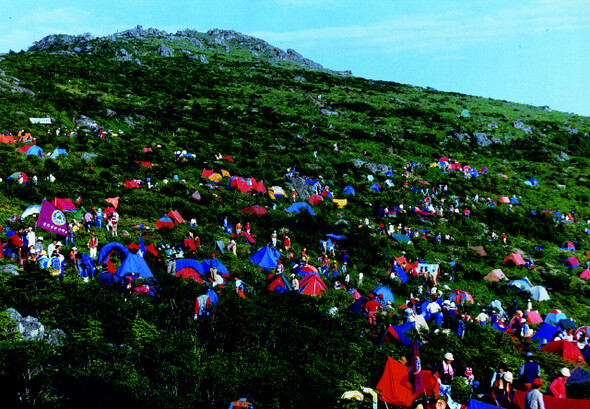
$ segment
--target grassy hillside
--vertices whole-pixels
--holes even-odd
[[[138,243],[140,223],[150,227],[142,233],[147,245],[181,244],[191,231],[204,243],[194,256],[198,260],[208,259],[214,250],[233,275],[247,283],[247,299],[238,298],[231,282],[221,291],[215,313],[207,320],[193,320],[194,302],[207,286],[167,275],[165,261],[146,257],[155,276],[154,297],[137,297],[92,283],[80,283],[74,271],[68,271],[64,282],[56,282],[34,264],[24,264],[18,276],[2,273],[0,303],[41,320],[48,330],[60,328],[66,335],[61,345],[22,340],[7,331],[0,336],[2,396],[20,407],[101,407],[125,404],[129,407],[227,407],[228,402],[247,395],[257,408],[350,407],[338,398],[344,391],[363,386],[375,387],[388,355],[398,359],[412,351],[396,344],[379,344],[388,325],[403,322],[403,309],[379,318],[379,327],[369,327],[366,317],[344,310],[354,299],[327,279],[328,290],[323,297],[268,292],[265,274],[247,258],[270,240],[273,232],[291,237],[295,260],[304,248],[315,266],[327,233],[346,235],[338,250],[346,249],[352,284],[364,297],[382,283],[394,290],[396,308],[418,292],[423,282],[414,276],[405,284],[388,280],[394,256],[441,265],[440,290],[459,289],[471,292],[476,302],[462,309],[473,316],[495,299],[501,300],[511,315],[514,303],[524,308],[529,295],[505,284],[482,280],[489,271],[500,267],[511,280],[525,278],[548,289],[552,300],[532,304],[542,315],[557,307],[578,325],[590,324],[590,285],[579,277],[587,262],[590,185],[590,118],[520,104],[354,77],[351,73],[331,71],[291,51],[282,51],[263,41],[226,30],[168,32],[138,28],[106,37],[50,35],[25,51],[0,56],[0,126],[15,135],[22,129],[32,134],[46,155],[43,159],[16,151],[22,144],[0,144],[0,218],[9,230],[33,225],[34,218],[9,223],[7,218],[46,198],[80,198],[85,209],[106,207],[105,198],[119,197],[121,244]],[[472,365],[476,378],[485,384],[500,360],[517,372],[527,350],[538,351],[535,345],[469,322],[465,340],[434,330],[422,334],[422,363],[429,369],[449,350],[455,354],[457,371]],[[315,215],[286,213],[292,186],[306,200],[311,184],[286,176],[291,170],[327,185],[336,198],[349,200],[341,210],[328,198],[313,207]],[[203,168],[264,182],[264,187],[282,186],[289,197],[273,201],[267,193],[240,193],[225,176],[217,185],[201,175]],[[237,257],[214,249],[214,241],[230,242],[221,225],[226,215],[231,224],[251,222],[255,245],[238,238]],[[172,230],[152,228],[158,219],[174,208],[186,219],[196,218],[197,228],[182,223]],[[378,233],[380,222],[420,232],[408,245]],[[540,353],[544,380],[551,380],[563,363],[556,355]],[[460,171],[446,171],[436,164],[442,156],[483,172],[468,178]],[[436,208],[443,206],[443,215],[420,215],[411,209],[424,207],[425,193],[416,189],[429,189]],[[514,251],[534,260],[536,268],[509,266],[501,260]],[[6,178],[18,170],[39,182],[22,185]],[[263,205],[270,211],[261,218],[241,210],[249,205]],[[387,206],[392,210],[402,202],[406,210],[386,219],[379,212]],[[583,267],[572,269],[561,264],[568,256],[575,256]],[[77,246],[85,251],[90,232],[76,234]],[[113,239],[106,230],[95,228],[101,246]],[[29,117],[51,117],[52,125],[32,125]],[[141,189],[125,189],[124,181],[142,179]],[[280,246],[287,275],[292,271],[288,252]],[[66,148],[68,157],[48,158],[55,148]],[[492,232],[508,235],[507,245],[491,238]],[[575,242],[576,251],[559,250],[564,241]],[[456,399],[466,404],[468,397],[458,384]],[[519,204],[499,204],[499,197],[517,198]],[[488,256],[480,257],[469,246],[483,246]],[[337,303],[341,309],[336,319],[326,312]],[[176,151],[186,151],[194,157],[180,161]],[[357,191],[353,197],[342,193],[348,184]],[[190,198],[195,189],[200,192],[201,201]],[[144,167],[135,161],[150,161],[154,167]],[[374,183],[381,184],[381,193],[369,188]],[[38,230],[48,244],[52,235]],[[335,258],[342,267],[343,254],[338,251]],[[365,275],[362,284],[356,283],[359,271]],[[538,187],[523,183],[537,178]],[[98,155],[84,160],[84,152]]]

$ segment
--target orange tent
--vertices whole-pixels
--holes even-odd
[[[521,254],[517,253],[512,253],[503,260],[505,263],[509,261],[513,262],[516,266],[524,265],[525,263],[523,259]]]
[[[13,136],[14,135],[0,135],[0,143],[14,143],[16,142]]]
[[[415,399],[425,392],[429,395],[432,394],[438,399],[439,386],[438,382],[434,375],[429,371],[423,370],[421,372],[424,390],[420,390],[415,393],[412,392],[412,385],[409,379],[409,368],[388,356],[383,375],[376,388],[380,393],[380,400],[395,406],[410,407]]]

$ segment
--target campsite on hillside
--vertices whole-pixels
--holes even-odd
[[[496,406],[525,409],[529,390],[541,390],[546,409],[590,408],[590,118],[551,109],[359,77],[326,68],[253,37],[223,30],[166,32],[138,27],[103,37],[56,35],[40,39],[29,50],[0,55],[0,247],[0,394],[9,407],[62,408],[213,408],[240,407],[271,408],[412,408],[489,409]]]

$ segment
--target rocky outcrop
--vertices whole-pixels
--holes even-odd
[[[37,341],[45,340],[50,343],[58,345],[62,342],[66,334],[60,329],[55,329],[46,334],[45,326],[36,318],[31,316],[23,317],[15,308],[10,308],[5,311],[8,315],[9,318],[14,324],[13,328],[9,328],[7,329],[17,331],[24,340]]]
[[[158,48],[156,52],[159,55],[163,57],[173,57],[174,55],[174,49],[168,45],[164,44],[161,44]]]
[[[526,134],[531,134],[532,132],[532,128],[529,126],[525,125],[522,121],[518,120],[514,120],[512,124],[514,128],[521,130]]]
[[[383,164],[376,164],[371,162],[367,162],[357,159],[353,159],[352,162],[355,167],[359,168],[363,167],[367,169],[373,174],[384,174],[392,170],[390,166]]]

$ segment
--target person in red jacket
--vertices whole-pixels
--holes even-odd
[[[375,326],[377,325],[376,313],[381,311],[383,310],[380,303],[378,301],[374,300],[374,294],[372,293],[370,294],[369,295],[369,301],[365,304],[365,309],[368,313],[369,320],[369,324]]]
[[[563,367],[560,372],[561,375],[556,378],[551,384],[549,388],[555,397],[560,398],[566,398],[566,386],[565,386],[567,379],[571,376],[570,369]]]

